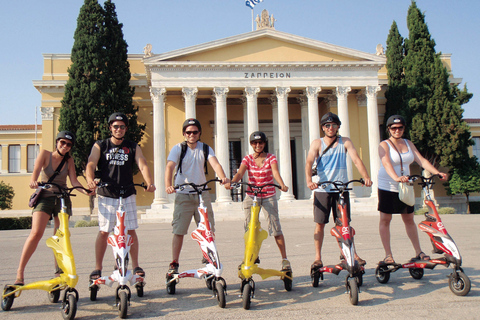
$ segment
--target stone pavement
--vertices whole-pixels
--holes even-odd
[[[256,293],[250,310],[244,310],[239,295],[240,282],[237,276],[237,267],[243,257],[243,224],[240,216],[233,220],[218,219],[216,237],[217,245],[224,268],[223,276],[228,284],[227,307],[220,309],[203,282],[197,279],[181,279],[175,295],[168,295],[165,289],[165,273],[171,258],[171,227],[169,223],[142,224],[138,230],[140,242],[140,262],[146,273],[145,297],[139,299],[133,289],[131,305],[128,310],[128,319],[168,317],[172,319],[196,318],[201,319],[257,319],[286,318],[371,319],[478,319],[480,312],[480,239],[478,229],[480,225],[480,215],[452,215],[442,216],[445,226],[456,242],[464,258],[463,269],[473,282],[471,292],[465,297],[456,296],[449,290],[447,277],[451,269],[440,267],[433,270],[426,270],[423,279],[414,280],[407,270],[402,269],[392,274],[388,284],[379,284],[374,275],[377,262],[385,257],[378,235],[378,215],[358,215],[354,213],[352,226],[356,229],[356,247],[361,257],[367,260],[366,272],[357,307],[350,304],[344,285],[346,272],[342,271],[338,276],[327,273],[318,288],[311,287],[309,269],[314,257],[313,238],[313,223],[311,217],[297,217],[281,216],[288,254],[294,273],[293,291],[285,292],[282,281],[275,277],[264,280],[255,275]],[[99,291],[97,302],[89,301],[88,276],[94,266],[94,243],[98,231],[96,227],[84,228],[71,228],[72,240],[79,280],[77,287],[80,297],[76,319],[111,319],[119,317],[114,306],[114,288],[104,287]],[[25,291],[14,302],[12,309],[7,312],[0,310],[0,319],[61,319],[59,304],[50,304],[44,291]],[[3,262],[0,271],[0,285],[4,285],[14,280],[21,250],[29,230],[0,231],[0,250]],[[26,281],[46,280],[53,275],[53,258],[50,249],[45,246],[45,240],[53,231],[49,227],[26,269]],[[392,245],[396,262],[407,262],[414,254],[399,216],[392,221]],[[197,243],[186,236],[180,260],[180,271],[201,267],[201,254]],[[280,256],[273,239],[269,237],[263,244],[260,255],[262,268],[280,268]],[[323,258],[324,264],[336,264],[339,258],[339,250],[334,238],[326,231]],[[109,247],[104,260],[104,275],[112,271],[114,263]],[[427,235],[419,233],[423,250],[430,254],[431,248]],[[423,217],[416,216],[417,224]],[[228,213],[218,212],[219,217]],[[333,227],[331,222],[326,229]]]

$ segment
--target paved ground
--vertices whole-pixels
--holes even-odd
[[[443,215],[445,225],[459,247],[464,260],[464,271],[471,278],[472,288],[468,296],[462,297],[456,296],[449,290],[447,277],[451,270],[442,267],[425,271],[425,276],[420,280],[414,280],[405,269],[392,274],[388,284],[379,284],[374,276],[376,264],[384,255],[378,234],[378,216],[354,216],[353,225],[357,231],[356,244],[359,254],[368,261],[358,306],[351,306],[344,287],[345,271],[338,276],[328,274],[316,289],[310,285],[309,267],[314,257],[312,236],[313,222],[308,218],[283,218],[283,224],[289,257],[294,271],[294,289],[290,292],[285,292],[282,281],[277,278],[262,279],[256,276],[257,291],[250,310],[244,310],[239,295],[239,280],[236,273],[243,254],[243,229],[241,220],[217,222],[217,246],[224,265],[224,277],[228,284],[227,308],[220,309],[203,282],[196,279],[183,279],[177,286],[177,293],[171,296],[166,293],[164,282],[165,274],[171,255],[171,228],[169,224],[145,224],[140,226],[141,264],[147,274],[147,284],[144,298],[138,298],[134,293],[128,313],[129,319],[168,317],[174,319],[196,318],[211,319],[323,318],[334,319],[356,318],[373,319],[434,319],[478,319],[480,311],[480,239],[478,229],[480,225],[480,215]],[[91,303],[87,287],[88,277],[94,266],[94,243],[97,231],[96,227],[72,229],[72,241],[80,280],[77,286],[80,296],[76,319],[117,319],[117,312],[114,306],[114,288],[104,287],[99,291],[97,301]],[[11,310],[7,312],[0,310],[0,319],[61,319],[59,304],[50,304],[44,291],[26,291],[15,301]],[[2,264],[0,271],[0,286],[13,281],[23,243],[29,230],[0,231],[0,245]],[[43,239],[26,269],[26,281],[33,281],[45,279],[53,275],[53,258]],[[400,217],[396,217],[392,223],[394,256],[397,262],[407,262],[413,255],[413,250],[406,236]],[[186,237],[179,268],[184,270],[200,267],[201,255],[197,243]],[[281,262],[272,237],[265,241],[261,251],[261,266],[265,268],[279,268]],[[327,233],[324,248],[324,264],[337,264],[339,253],[334,238]],[[431,247],[427,236],[422,233],[420,237],[424,251],[430,253]],[[109,247],[105,259],[106,267],[114,264]],[[111,268],[105,268],[104,274],[110,272]],[[415,220],[419,222],[423,219],[418,215]],[[44,238],[51,233],[49,228]]]

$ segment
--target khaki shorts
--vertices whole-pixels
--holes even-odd
[[[278,203],[276,197],[272,196],[267,198],[257,198],[258,204],[261,208],[268,225],[268,231],[270,236],[278,236],[283,234],[281,227],[280,220],[279,222]],[[245,215],[245,230],[247,230],[248,225],[250,221],[251,214],[250,210],[253,203],[253,198],[247,195],[246,195],[243,203],[243,207]]]
[[[32,214],[35,212],[40,212],[38,211],[44,212],[48,214],[52,217],[57,217],[59,212],[61,211],[61,200],[56,196],[52,196],[48,197],[41,197],[34,208],[32,210]],[[66,208],[67,208],[66,212],[70,217],[72,214],[71,206],[71,202],[69,198],[68,197],[67,199],[65,199]]]
[[[112,232],[116,224],[116,212],[118,207],[119,199],[111,198],[99,195],[98,196],[98,219],[99,227],[100,231],[105,232]],[[138,224],[136,202],[136,195],[134,194],[124,199],[124,208],[126,212],[124,222],[128,230],[134,230],[138,228]]]
[[[193,216],[195,220],[196,225],[198,225],[200,218],[198,211],[199,201],[198,194],[187,194],[177,193],[175,197],[173,219],[172,223],[173,229],[173,234],[179,235],[183,235],[187,234],[189,226],[191,222]],[[204,201],[204,204],[207,208],[207,212],[212,232],[216,231],[215,230],[215,226],[214,215],[211,204],[211,198],[209,192],[203,192],[202,197]]]

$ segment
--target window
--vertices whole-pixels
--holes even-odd
[[[11,173],[20,173],[20,156],[21,152],[20,145],[10,145],[9,148],[9,163],[8,172]]]
[[[35,160],[39,152],[39,145],[31,145],[27,145],[27,172],[31,173],[32,172],[33,172]]]
[[[480,137],[473,137],[473,141],[476,143],[472,146],[473,151],[473,155],[477,157],[477,161],[479,161],[480,163]]]

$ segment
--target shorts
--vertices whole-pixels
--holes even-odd
[[[401,201],[400,201],[398,192],[395,192],[378,189],[378,211],[388,214],[393,214],[414,213],[414,206],[409,206]]]
[[[337,212],[337,203],[339,199],[339,193],[323,192],[314,192],[314,222],[321,224],[327,224],[329,221],[330,210],[333,214],[334,222],[337,218],[341,218],[339,212]],[[347,208],[347,212],[348,220],[351,221],[350,203],[349,196],[349,192],[344,192],[344,198]]]
[[[50,196],[48,197],[40,197],[40,198],[36,205],[32,210],[32,214],[39,211],[44,212],[48,214],[52,217],[57,217],[59,212],[61,211],[61,200],[56,196]],[[72,215],[71,202],[72,201],[68,198],[65,199],[66,209],[66,213],[70,216]]]
[[[119,199],[112,198],[98,195],[98,219],[99,227],[100,231],[105,232],[112,232],[116,224],[116,213],[119,203]],[[123,199],[125,212],[126,211],[124,223],[128,230],[133,230],[138,228],[137,210],[136,203],[136,196],[135,194]]]
[[[199,201],[198,194],[189,194],[177,193],[175,197],[174,206],[173,218],[172,223],[173,229],[172,233],[178,235],[183,235],[187,234],[189,226],[191,222],[193,216],[195,220],[196,226],[200,221],[200,215],[198,211]],[[212,232],[216,231],[215,230],[215,225],[213,209],[212,210],[210,192],[203,192],[202,195],[204,202],[205,207],[207,207],[207,212]]]
[[[258,204],[261,208],[268,225],[268,232],[270,236],[278,236],[283,234],[281,227],[280,220],[279,222],[278,203],[276,197],[272,196],[267,198],[257,198]],[[243,202],[243,207],[245,215],[245,230],[247,230],[248,225],[250,221],[251,215],[250,209],[253,204],[253,199],[247,194]]]

